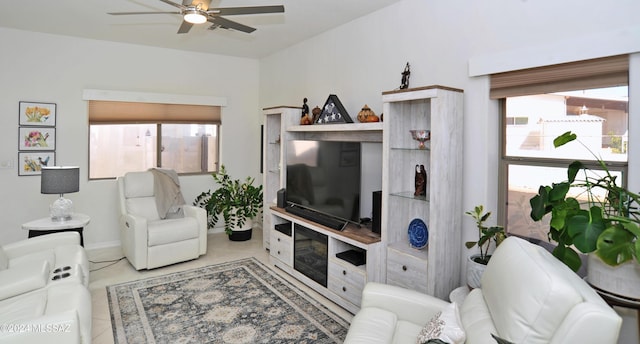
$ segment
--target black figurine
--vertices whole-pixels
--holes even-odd
[[[424,166],[425,165],[416,165],[415,168],[415,189],[414,196],[425,196],[426,194],[426,185],[427,179],[426,172]]]
[[[302,125],[306,125],[313,124],[309,115],[309,108],[307,104],[307,98],[304,98],[303,101],[302,111],[300,120],[300,124]]]
[[[307,98],[304,98],[303,101],[302,112],[301,117],[305,117],[304,116],[309,114],[309,108],[307,104]]]
[[[410,66],[408,62],[407,63],[404,70],[401,74],[402,74],[402,79],[400,87],[400,89],[407,89],[409,86],[410,68]]]

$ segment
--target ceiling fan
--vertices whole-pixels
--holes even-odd
[[[208,8],[212,0],[183,0],[182,4],[176,3],[169,0],[159,0],[165,3],[180,9],[180,11],[166,12],[110,12],[109,15],[130,15],[153,14],[179,14],[183,16],[183,21],[177,33],[182,34],[187,33],[194,24],[201,24],[208,21],[213,24],[210,29],[222,28],[227,29],[232,29],[248,33],[255,31],[256,29],[252,27],[227,19],[221,16],[234,15],[265,14],[266,13],[284,13],[284,7],[282,5],[268,6],[236,7],[214,8]]]

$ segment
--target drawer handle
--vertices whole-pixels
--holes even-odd
[[[407,269],[406,265],[403,265],[402,268],[403,271],[407,271]]]
[[[346,287],[343,286],[342,289],[343,292],[346,292]]]
[[[277,254],[280,255],[282,253],[279,251],[277,251]]]
[[[346,275],[347,274],[346,270],[344,270],[342,271],[343,275]]]
[[[277,241],[280,242],[281,241],[280,238],[277,238]]]

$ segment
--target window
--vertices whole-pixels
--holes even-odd
[[[529,199],[535,195],[540,185],[545,185],[566,180],[566,168],[571,161],[578,159],[592,164],[591,168],[598,169],[593,154],[603,159],[610,170],[622,184],[626,183],[628,128],[628,56],[610,58],[588,61],[515,72],[492,76],[492,97],[501,100],[502,153],[500,172],[500,204],[507,204],[499,211],[508,233],[547,241],[548,223],[536,223],[531,220]],[[579,140],[584,146],[576,142],[554,149],[553,139],[567,131],[571,131],[577,134]],[[579,76],[581,63],[589,65],[586,71],[595,75]],[[513,78],[505,83],[512,83],[507,87],[498,87],[506,75]],[[537,79],[549,69],[554,69],[543,82]],[[572,190],[575,196],[580,200],[581,190]],[[599,75],[596,71],[603,69],[607,70]]]
[[[181,174],[211,173],[218,170],[220,115],[220,107],[184,105],[96,101],[90,101],[89,106],[90,127],[89,132],[89,179],[115,178],[129,171],[142,171],[154,167],[172,168]]]

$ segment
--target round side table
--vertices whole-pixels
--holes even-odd
[[[83,229],[87,226],[90,221],[90,217],[87,215],[75,212],[70,220],[60,221],[54,221],[49,217],[34,220],[23,224],[22,227],[24,230],[28,230],[28,238],[54,233],[72,231],[78,232],[80,235],[80,244],[84,246],[83,237]]]

